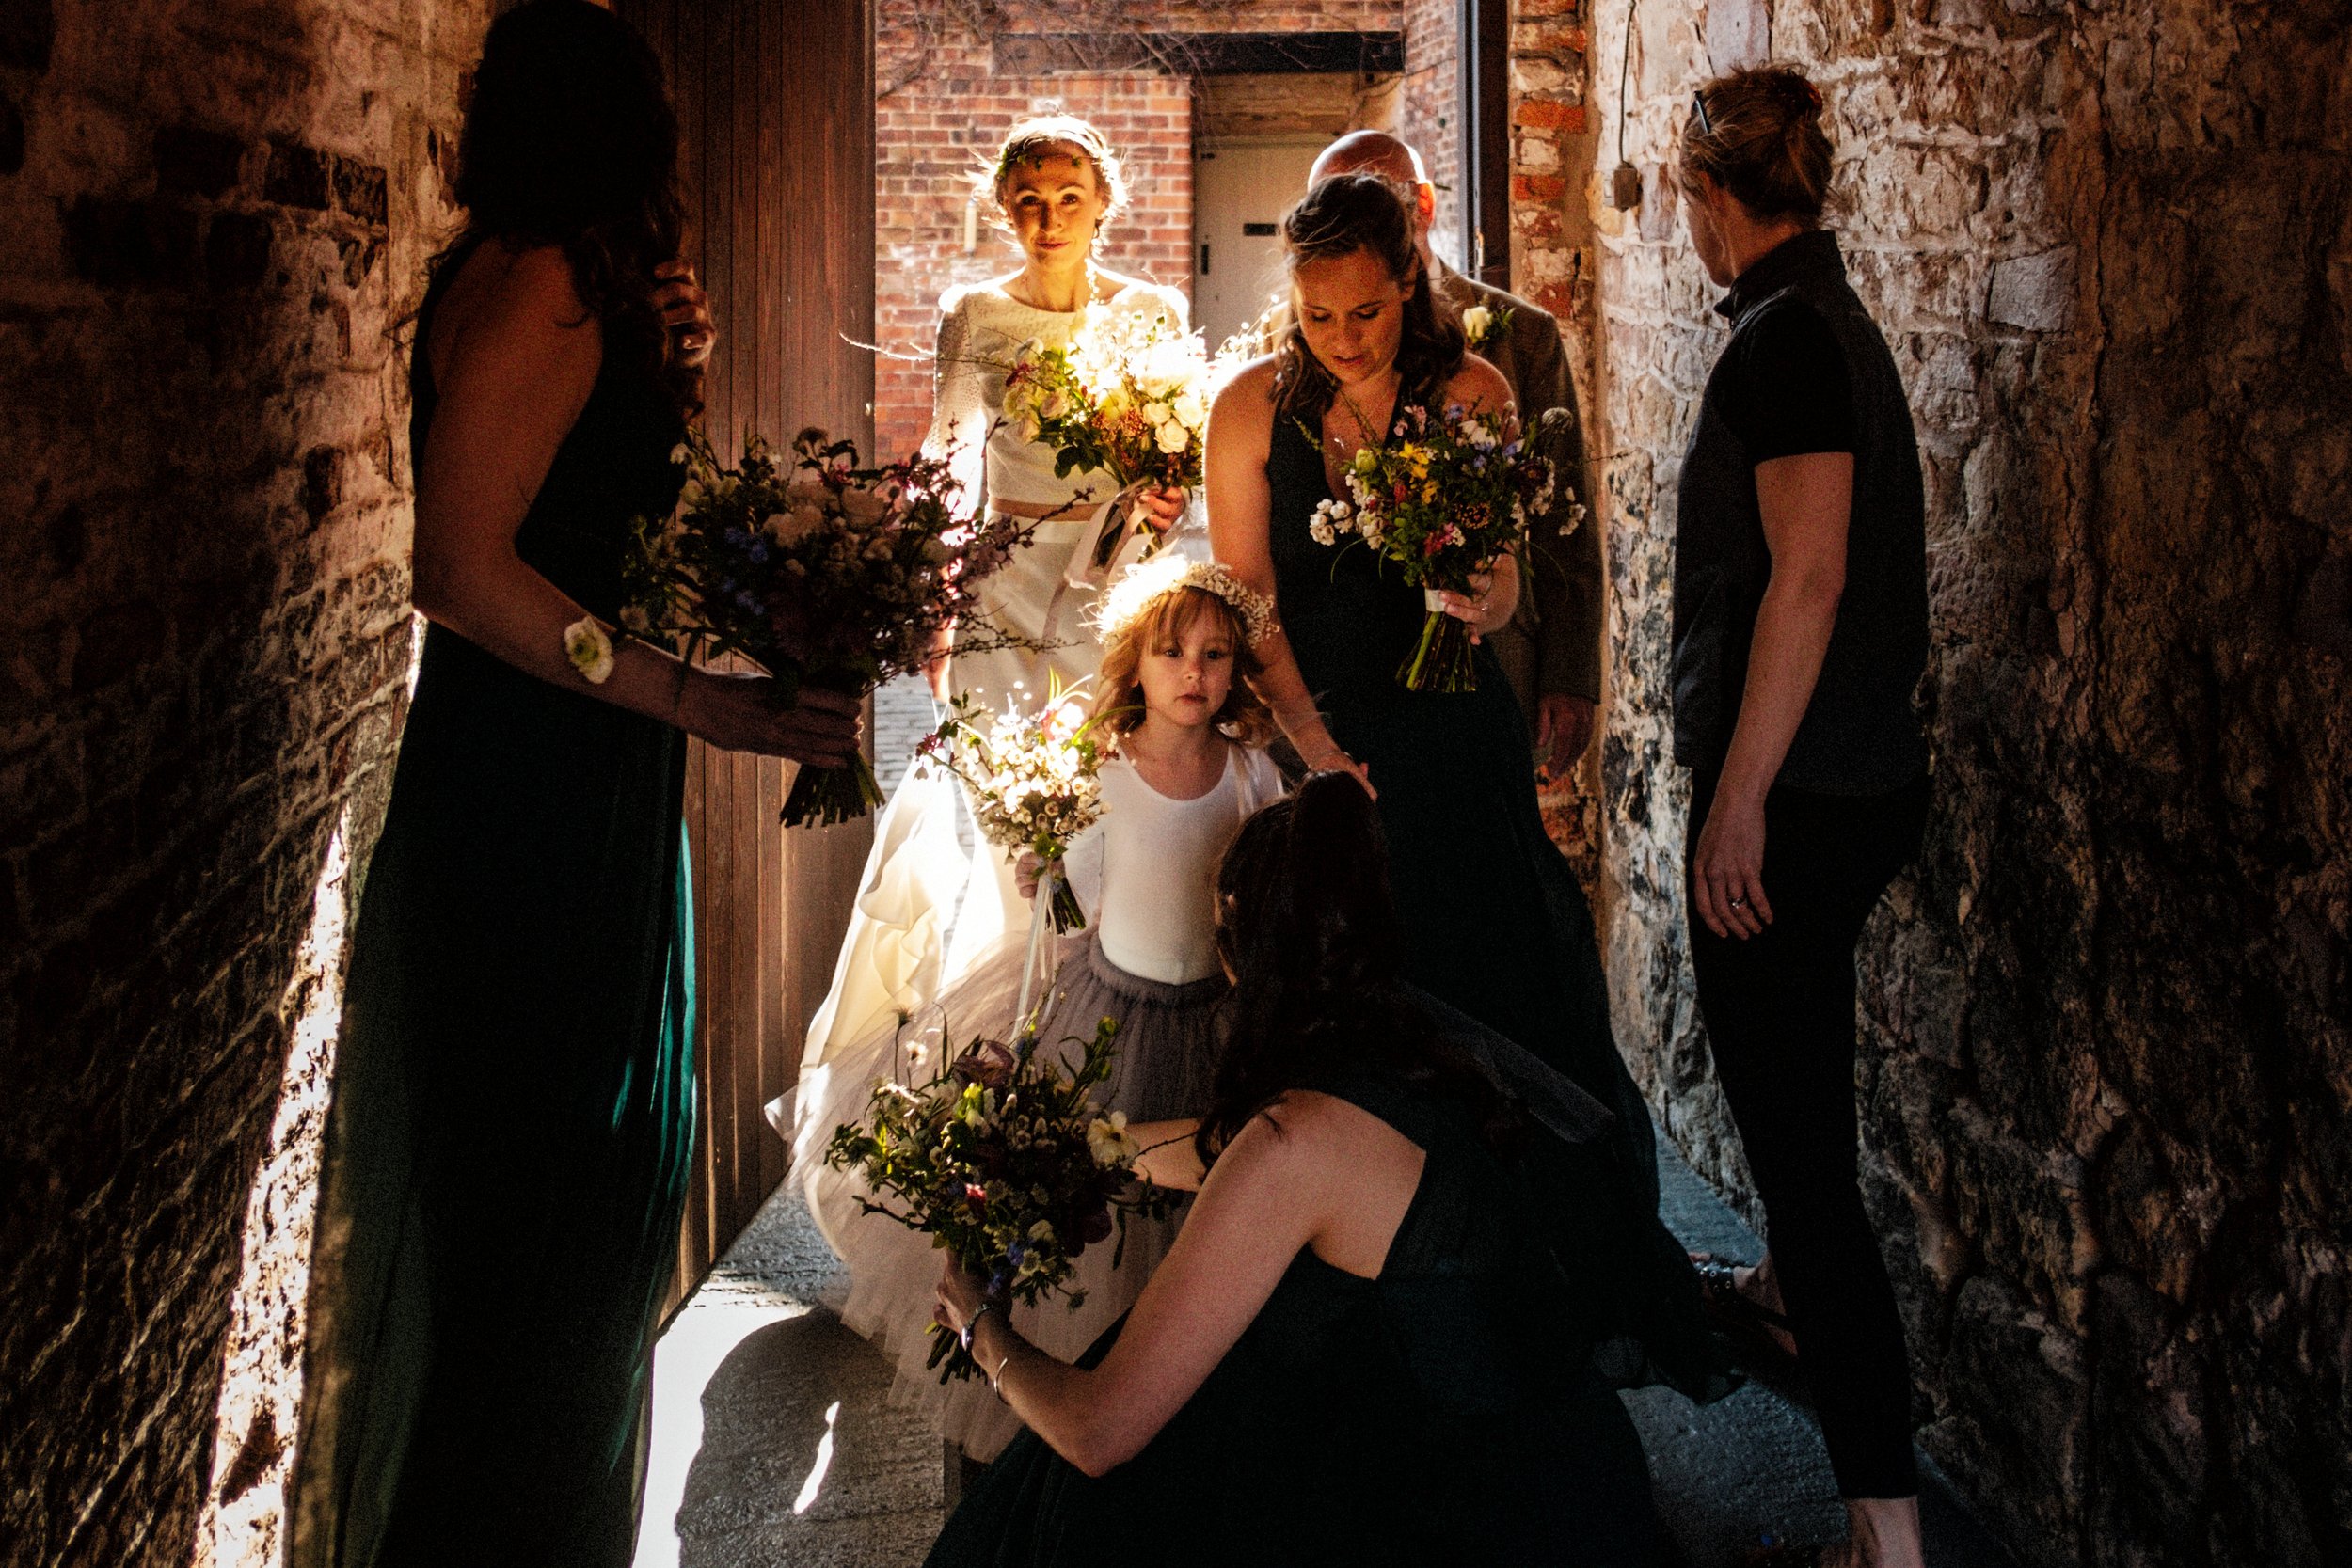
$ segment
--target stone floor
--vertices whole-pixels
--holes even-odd
[[[890,1368],[820,1304],[841,1289],[842,1270],[789,1192],[773,1198],[665,1334],[656,1354],[654,1432],[638,1568],[903,1568],[919,1563],[944,1515],[941,1443],[917,1418],[889,1402]],[[1730,1568],[1765,1530],[1797,1542],[1831,1539],[1843,1526],[1815,1422],[1788,1393],[1756,1383],[1703,1409],[1659,1388],[1626,1396],[1647,1451],[1658,1505],[1690,1568]],[[1756,1256],[1756,1238],[1668,1149],[1663,1149],[1666,1220],[1689,1245],[1743,1259]],[[2015,1568],[2010,1557],[1979,1527],[1923,1457],[1929,1483],[1923,1505],[1933,1568]]]

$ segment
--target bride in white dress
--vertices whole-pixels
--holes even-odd
[[[1076,117],[1051,116],[1017,124],[977,178],[1025,257],[1019,272],[948,291],[942,298],[929,452],[950,454],[968,503],[1037,522],[1030,543],[985,587],[985,613],[997,629],[1057,645],[1045,652],[946,653],[932,672],[934,695],[966,694],[988,709],[1042,695],[1050,670],[1068,683],[1092,674],[1101,655],[1089,623],[1109,560],[1128,528],[1168,529],[1184,514],[1184,493],[1170,488],[1128,497],[1121,515],[1113,478],[1090,469],[1057,478],[1053,448],[1025,439],[1000,416],[1007,373],[1024,343],[1067,344],[1089,309],[1150,314],[1183,331],[1187,305],[1177,291],[1107,271],[1093,261],[1099,236],[1126,205],[1128,192],[1118,155],[1097,129]],[[946,985],[1028,921],[1009,860],[982,838],[968,854],[957,841],[958,785],[937,774],[908,777],[882,816],[829,994],[810,1023],[797,1103],[804,1109],[826,1100],[830,1063],[896,1018],[923,1013]],[[770,1107],[782,1131],[786,1104]]]

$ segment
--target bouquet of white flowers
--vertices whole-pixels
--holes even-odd
[[[1089,307],[1066,348],[1032,341],[1023,346],[1009,372],[1002,410],[1025,439],[1041,441],[1057,450],[1057,475],[1097,470],[1112,475],[1122,494],[1143,486],[1194,487],[1200,483],[1211,388],[1209,362],[1200,335],[1180,333],[1153,315]]]
[[[957,695],[940,727],[918,746],[918,752],[970,785],[980,829],[990,841],[1009,851],[1033,851],[1042,863],[1038,900],[1049,910],[1056,933],[1083,928],[1086,917],[1059,867],[1072,840],[1102,816],[1099,771],[1104,753],[1091,736],[1096,721],[1087,719],[1074,691],[1050,673],[1047,699],[1036,711],[1025,713],[1011,705],[982,720],[968,696]]]

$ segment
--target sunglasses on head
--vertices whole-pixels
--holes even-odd
[[[1692,101],[1692,109],[1702,135],[1712,135],[1711,123],[1703,94],[1694,90]]]

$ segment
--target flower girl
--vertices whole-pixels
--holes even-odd
[[[1097,619],[1104,650],[1093,705],[1116,749],[1100,771],[1104,815],[1073,845],[1065,867],[1090,918],[1087,929],[1061,942],[1059,969],[1038,1011],[1039,1046],[1077,1057],[1104,1016],[1120,1021],[1118,1053],[1104,1109],[1134,1122],[1200,1115],[1207,1105],[1216,1065],[1216,1009],[1228,988],[1215,952],[1213,887],[1216,865],[1245,818],[1283,791],[1280,777],[1262,748],[1272,725],[1246,678],[1257,669],[1251,648],[1272,629],[1272,606],[1221,566],[1168,552],[1128,573],[1108,592]],[[864,1193],[850,1176],[823,1167],[820,1150],[837,1124],[856,1118],[875,1080],[929,1077],[942,1050],[960,1051],[977,1034],[1010,1037],[1025,955],[1025,932],[1008,938],[945,993],[929,1014],[844,1054],[822,1079],[804,1079],[795,1134],[795,1168],[826,1237],[850,1265],[851,1285],[841,1317],[898,1361],[900,1388],[938,1409],[944,1432],[972,1459],[992,1459],[1019,1425],[978,1380],[941,1387],[926,1366],[939,1259],[925,1239],[858,1207]],[[1130,1307],[1172,1242],[1179,1217],[1130,1225],[1117,1269],[1107,1242],[1078,1259],[1084,1304],[1074,1310],[1058,1302],[1017,1312],[1024,1336],[1073,1358]]]

